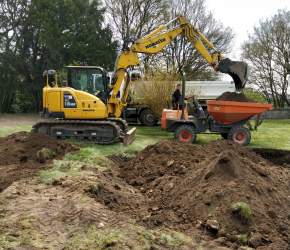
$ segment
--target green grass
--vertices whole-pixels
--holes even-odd
[[[122,144],[106,145],[100,145],[84,143],[80,143],[81,148],[81,154],[84,153],[84,158],[88,155],[99,155],[104,156],[114,154],[122,154],[131,155],[135,152],[141,150],[149,144],[153,144],[163,139],[168,139],[173,138],[173,134],[163,131],[158,127],[153,127],[153,128],[137,126],[136,139],[133,144],[124,147]],[[265,120],[257,131],[252,131],[252,139],[250,147],[256,147],[273,148],[290,150],[290,120]],[[32,126],[24,124],[23,125],[8,127],[0,126],[0,136],[6,136],[12,133],[20,131],[29,131]],[[202,144],[221,138],[219,135],[209,134],[199,134],[197,137],[197,143]]]
[[[106,156],[114,154],[118,154],[130,156],[143,149],[150,144],[154,144],[164,139],[168,139],[172,138],[172,134],[161,130],[159,127],[152,127],[154,128],[147,127],[143,127],[137,126],[136,138],[131,145],[125,146],[123,144],[103,145],[99,145],[92,143],[86,143],[82,142],[78,144],[82,147],[81,148],[80,154],[87,154],[87,156],[92,157],[92,155],[99,155]]]
[[[35,221],[33,217],[30,216],[20,215],[16,224],[10,225],[10,221],[5,219],[1,220],[0,225],[0,249],[44,249],[45,244],[44,242],[45,236],[42,235],[38,230],[34,228]]]
[[[251,131],[252,138],[249,147],[256,148],[268,148],[281,149],[290,150],[290,120],[265,120],[258,129],[257,131]],[[220,135],[210,134],[199,134],[197,137],[197,143],[204,144],[217,139],[221,139]]]
[[[120,154],[131,155],[135,152],[141,150],[148,145],[156,143],[163,139],[169,139],[173,138],[173,134],[163,131],[158,127],[151,128],[138,126],[136,134],[136,139],[132,145],[126,146],[121,145],[123,144],[107,145],[103,145],[87,144],[83,143],[81,144],[84,148],[89,147],[92,153],[103,155]],[[257,131],[251,131],[252,137],[251,143],[248,147],[255,147],[270,148],[283,149],[290,150],[290,120],[265,120],[262,124]],[[197,134],[197,144],[204,144],[221,138],[220,135],[214,134]]]
[[[180,249],[183,245],[188,247],[192,246],[193,240],[188,236],[178,232],[166,229],[149,230],[141,226],[129,225],[124,225],[117,228],[107,227],[99,229],[92,225],[91,225],[86,228],[76,232],[72,236],[66,243],[64,249],[68,250],[73,249],[95,249],[102,250],[109,249],[113,250],[124,249],[142,250],[157,249]]]
[[[67,250],[82,249],[97,249],[101,250],[110,249],[119,249],[119,245],[123,245],[124,237],[120,230],[116,229],[112,229],[108,230],[109,229],[102,230],[104,229],[98,229],[93,226],[92,226],[85,230],[86,231],[76,233],[72,238],[67,241],[65,246],[63,249]]]
[[[165,245],[171,247],[175,247],[177,248],[183,245],[184,244],[189,244],[191,241],[191,239],[187,236],[179,232],[173,231],[169,232],[161,232],[161,233],[159,237],[160,238],[159,240],[162,245]]]
[[[0,126],[0,137],[3,137],[16,132],[23,131],[30,131],[31,129],[31,125],[23,124],[25,125],[9,126],[10,127],[6,126],[1,126],[1,123]]]
[[[253,132],[252,135],[252,141],[250,145],[250,147],[255,147],[272,148],[290,150],[290,120],[265,120],[260,127],[259,127],[257,132]]]
[[[47,184],[51,184],[55,181],[67,176],[78,176],[84,173],[80,170],[84,167],[88,166],[91,168],[96,168],[100,170],[105,170],[111,166],[111,161],[106,157],[98,154],[98,152],[95,152],[93,148],[86,147],[80,149],[80,151],[72,153],[67,154],[62,160],[54,160],[51,168],[44,170],[40,171],[39,175],[40,181]]]
[[[76,152],[67,154],[63,160],[54,160],[52,168],[46,170],[40,171],[40,181],[44,183],[49,184],[66,176],[76,176],[82,173],[80,170],[84,165],[88,165],[103,170],[109,167],[111,162],[106,156],[116,154],[120,154],[126,156],[133,156],[136,152],[141,150],[149,144],[153,144],[163,139],[171,138],[171,134],[160,130],[158,127],[154,128],[138,127],[136,139],[132,145],[126,146],[121,144],[105,145],[97,145],[93,143],[75,142],[80,146],[80,150]]]
[[[242,245],[244,246],[248,244],[249,239],[249,235],[247,234],[239,234],[238,236],[237,234],[237,238],[241,246]]]
[[[71,161],[67,161],[66,159],[62,160],[54,160],[52,166],[53,167],[46,170],[43,170],[39,172],[40,181],[44,183],[49,184],[53,183],[53,181],[58,180],[66,176],[77,176],[81,174],[80,170],[83,165],[83,163]]]
[[[247,203],[243,202],[237,202],[232,204],[232,208],[231,206],[233,212],[238,213],[239,217],[245,221],[250,221],[252,216],[252,211],[250,207]]]

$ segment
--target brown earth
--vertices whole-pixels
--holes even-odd
[[[216,100],[225,101],[229,101],[246,102],[255,102],[251,100],[246,97],[243,93],[229,92],[224,92],[223,94],[216,98]]]
[[[47,164],[39,163],[39,153],[44,147],[55,153],[53,158],[57,158],[76,148],[70,144],[42,135],[22,132],[0,139],[0,188],[5,189],[0,195],[0,218],[6,218],[0,224],[0,230],[9,236],[21,238],[23,233],[40,235],[32,236],[42,242],[38,249],[48,246],[54,249],[65,249],[66,243],[73,238],[76,232],[81,232],[90,225],[95,225],[101,233],[105,227],[121,228],[127,231],[136,242],[126,242],[121,246],[117,244],[111,249],[133,249],[139,237],[145,233],[141,230],[171,230],[180,231],[189,236],[193,241],[181,249],[238,249],[243,243],[260,250],[269,249],[289,250],[290,234],[290,173],[289,168],[282,166],[289,163],[289,151],[259,149],[251,150],[224,140],[204,145],[183,144],[173,141],[165,141],[147,147],[132,159],[116,156],[111,157],[112,164],[104,172],[93,166],[82,166],[82,175],[74,177],[65,177],[48,186],[32,179],[40,169],[46,168]],[[246,219],[231,208],[236,202],[243,202],[250,207],[253,214]],[[159,242],[159,236],[150,236],[154,241],[151,249],[169,249],[163,242]],[[45,163],[49,163],[52,159],[48,159]]]
[[[42,134],[36,134],[25,132],[19,132],[6,137],[0,138],[0,192],[9,186],[13,182],[22,178],[33,176],[40,170],[46,168],[47,164],[53,159],[62,157],[66,153],[76,149],[76,147],[69,143],[57,140]],[[45,155],[47,151],[47,155]]]
[[[170,249],[175,250],[211,249],[218,250],[230,250],[230,248],[220,246],[219,242],[212,241],[206,236],[200,237],[198,233],[187,236],[165,228],[148,229],[136,221],[130,209],[135,207],[139,204],[145,209],[145,196],[122,179],[108,174],[111,172],[103,173],[94,167],[88,168],[82,168],[82,176],[68,177],[63,177],[52,185],[45,185],[34,178],[17,181],[0,193],[0,245],[7,249],[62,249],[66,250],[85,249],[109,249],[113,250],[130,249],[136,250],[145,249],[166,250]],[[100,197],[100,202],[96,202],[96,196]],[[5,245],[1,245],[4,241]]]
[[[193,145],[183,144],[172,141],[163,141],[155,145],[149,146],[139,153],[136,158],[129,160],[115,157],[111,159],[120,166],[108,172],[109,180],[103,183],[95,189],[89,191],[90,195],[113,211],[127,214],[149,228],[164,227],[192,234],[197,228],[207,231],[213,238],[223,238],[223,245],[235,248],[244,236],[249,246],[259,249],[288,249],[290,240],[290,214],[289,169],[274,165],[251,150],[226,141],[218,141],[205,145]],[[252,213],[249,219],[244,219],[236,214],[232,207],[236,202],[243,202],[249,206]],[[115,179],[124,179],[132,188],[131,192],[124,192],[122,185],[115,185]]]

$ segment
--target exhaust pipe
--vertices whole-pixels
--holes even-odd
[[[242,90],[245,86],[245,85],[247,78],[248,70],[248,66],[245,62],[239,61],[233,61],[228,58],[227,58],[220,60],[218,67],[217,66],[217,71],[228,74],[232,77],[235,84],[235,87],[237,91],[238,91]]]

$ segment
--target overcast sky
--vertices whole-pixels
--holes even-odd
[[[242,44],[248,37],[248,33],[252,32],[255,25],[259,24],[259,20],[268,18],[277,13],[278,9],[285,9],[290,10],[290,0],[207,0],[207,5],[209,10],[214,14],[215,18],[221,21],[224,25],[232,28],[235,34],[235,37],[233,51],[231,54],[231,59],[240,59],[240,48]]]

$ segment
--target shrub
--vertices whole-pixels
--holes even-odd
[[[251,88],[247,88],[243,91],[245,95],[248,99],[249,99],[255,102],[262,103],[267,103],[267,101],[265,97],[262,93],[257,90]]]
[[[176,83],[175,81],[179,78],[177,75],[168,74],[158,72],[160,73],[156,73],[152,77],[148,77],[145,82],[139,82],[140,85],[137,91],[136,96],[140,97],[142,98],[141,102],[149,106],[154,113],[157,117],[161,117],[162,111],[165,108],[169,108],[171,105],[172,94],[174,90]]]

